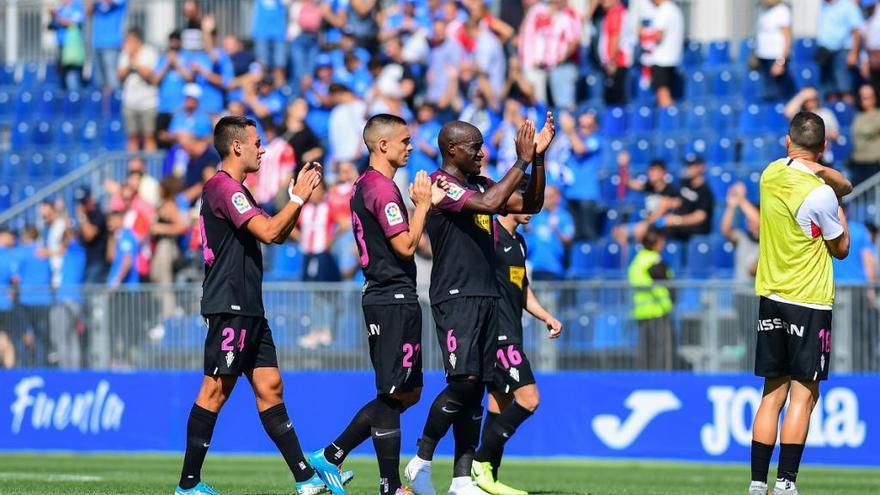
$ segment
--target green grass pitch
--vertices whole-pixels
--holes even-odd
[[[535,494],[581,494],[604,495],[645,494],[669,495],[745,494],[749,476],[748,466],[653,462],[559,460],[550,459],[530,460],[506,460],[501,472],[502,481]],[[69,454],[0,454],[0,494],[11,495],[172,494],[179,475],[181,455],[118,454],[109,455]],[[279,495],[292,493],[291,477],[279,456],[240,456],[208,455],[202,477],[225,495]],[[813,495],[880,493],[880,470],[819,468],[807,465],[802,468],[798,487],[803,494]],[[348,487],[348,493],[354,495],[376,495],[378,474],[375,461],[366,456],[347,460],[345,467],[356,471],[356,478]],[[434,479],[438,494],[445,495],[451,475],[451,463],[447,458],[435,462]]]

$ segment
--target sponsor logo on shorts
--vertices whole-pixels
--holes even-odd
[[[455,353],[450,353],[449,357],[449,361],[453,369],[455,368],[457,360]]]
[[[519,382],[520,380],[520,376],[519,372],[517,368],[511,367],[509,371],[509,373],[511,377],[514,381]]]
[[[791,335],[796,335],[803,338],[805,326],[801,325],[792,324],[784,321],[780,318],[774,318],[772,319],[765,319],[759,320],[758,328],[758,332],[763,332],[775,330],[784,330]]]
[[[376,335],[376,336],[380,335],[380,325],[376,324],[369,324],[369,334],[372,335]]]
[[[233,352],[229,351],[225,356],[226,364],[227,362],[227,367],[231,367],[235,357]]]
[[[243,192],[237,192],[232,195],[231,199],[231,203],[238,213],[242,214],[252,209],[252,207],[250,203]]]
[[[389,226],[394,226],[403,223],[404,219],[399,206],[396,202],[390,202],[385,205],[384,210],[385,215]]]

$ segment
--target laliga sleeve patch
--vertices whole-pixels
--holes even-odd
[[[453,201],[457,201],[464,195],[465,191],[464,189],[457,185],[450,183],[447,192],[447,196],[453,200]]]
[[[252,209],[252,206],[248,200],[243,192],[237,192],[232,195],[231,200],[232,204],[238,213],[242,214]]]
[[[393,226],[401,224],[404,220],[399,205],[395,202],[390,202],[385,205],[384,210],[385,215],[389,226]]]

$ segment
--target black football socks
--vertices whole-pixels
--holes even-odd
[[[306,462],[297,436],[287,413],[283,402],[259,413],[264,428],[279,450],[297,482],[307,481],[314,475],[314,471]]]
[[[481,402],[472,403],[460,414],[453,424],[453,434],[455,442],[454,455],[453,478],[470,477],[472,464],[474,459],[474,452],[480,439],[480,431],[482,423],[483,410]]]
[[[439,394],[431,405],[422,436],[419,440],[417,454],[419,458],[428,461],[432,460],[437,444],[447,433],[454,420],[461,411],[463,407],[462,403],[458,398],[454,397],[450,384]]]
[[[336,465],[341,465],[350,452],[359,445],[371,437],[371,426],[377,405],[377,398],[362,407],[355,415],[350,422],[336,440],[324,448],[324,455],[327,460]]]
[[[532,416],[533,412],[523,407],[514,401],[501,413],[488,430],[487,434],[484,434],[481,446],[475,455],[475,459],[480,462],[491,462],[494,466],[496,462],[500,461],[505,444],[514,434],[520,425]]]
[[[195,487],[200,481],[200,472],[209,447],[216,422],[217,414],[194,404],[191,410],[187,424],[187,440],[183,466],[179,486],[186,490]]]
[[[770,463],[774,446],[761,443],[753,440],[751,446],[751,480],[759,482],[766,483]]]
[[[794,444],[780,443],[780,454],[778,464],[777,478],[795,483],[804,449],[804,444]]]
[[[487,411],[481,435],[481,445],[485,443],[490,431],[500,415],[500,413],[496,413],[489,411]],[[503,444],[501,449],[497,454],[497,458],[488,459],[492,465],[493,477],[496,481],[498,478],[498,473],[500,468],[501,460],[503,456]]]
[[[379,467],[380,481],[380,495],[393,495],[402,486],[399,472],[401,441],[400,419],[403,408],[402,402],[390,397],[382,396],[377,399],[379,406],[375,409],[377,413],[374,417],[371,433]]]

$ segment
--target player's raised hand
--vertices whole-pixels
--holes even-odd
[[[306,201],[308,200],[314,190],[320,183],[322,179],[322,166],[317,162],[311,162],[304,164],[295,181],[292,180],[288,191],[293,196],[297,196]]]
[[[545,123],[541,131],[537,135],[535,140],[536,150],[536,154],[544,153],[551,143],[556,133],[555,121],[552,112],[548,111],[546,115]]]
[[[561,335],[562,331],[562,323],[554,317],[550,316],[545,322],[547,326],[549,333],[548,337],[551,339],[556,339]]]
[[[516,150],[518,158],[526,162],[530,162],[534,159],[535,151],[535,145],[534,141],[535,137],[535,128],[534,123],[527,119],[519,128],[515,140]]]
[[[440,204],[440,203],[446,195],[450,187],[450,185],[445,177],[441,176],[431,185],[431,203],[432,207],[435,207]]]
[[[410,198],[416,207],[429,207],[432,198],[431,183],[430,179],[425,171],[423,170],[417,173],[414,181],[410,184],[409,189]]]

